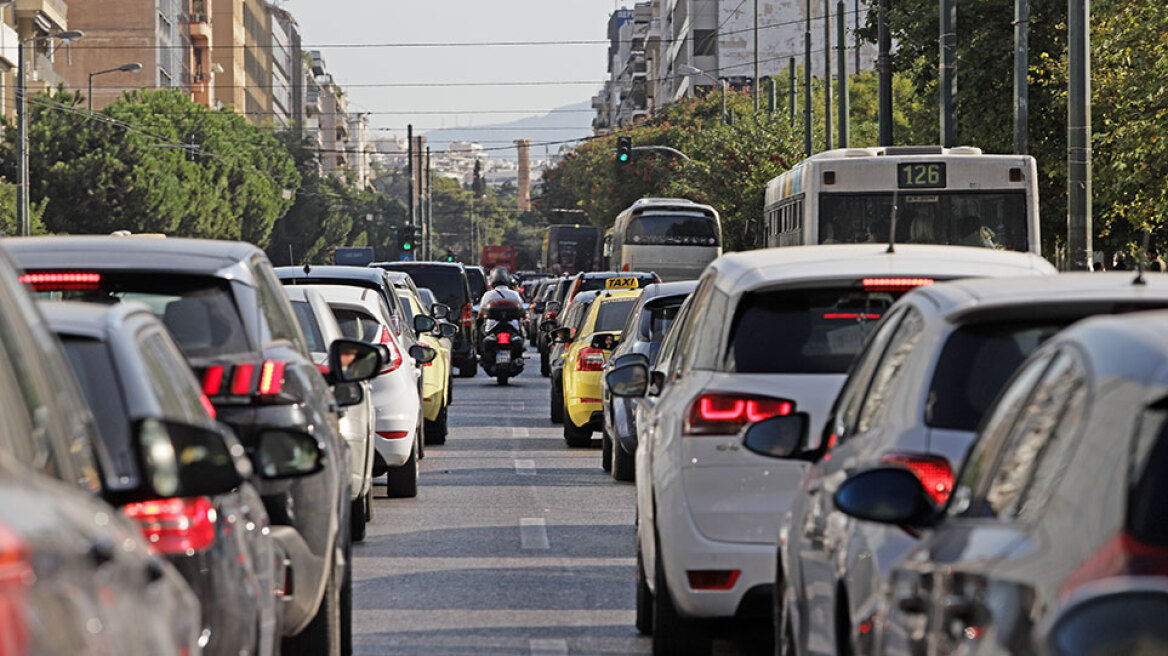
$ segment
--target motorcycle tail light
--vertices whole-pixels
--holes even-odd
[[[497,343],[500,345],[509,345],[511,342],[511,337],[510,333],[502,332],[497,335]]]
[[[922,485],[932,498],[934,503],[939,506],[945,505],[952,491],[954,482],[954,474],[950,464],[946,458],[940,456],[925,454],[903,453],[891,453],[883,456],[880,462],[901,466],[911,471],[920,481]]]
[[[788,400],[754,395],[741,395],[721,393],[703,393],[690,404],[684,429],[685,435],[718,435],[737,434],[744,425],[760,421],[775,416],[783,416],[791,414],[794,410],[794,403]]]
[[[194,497],[190,498],[173,498],[130,503],[123,507],[123,512],[137,523],[150,544],[161,553],[169,555],[185,554],[189,555],[209,547],[214,543],[215,537],[217,513],[208,497]]]

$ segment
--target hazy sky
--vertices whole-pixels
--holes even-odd
[[[371,124],[404,138],[406,125],[412,122],[416,132],[435,128],[507,122],[531,114],[473,114],[485,110],[545,110],[590,99],[607,76],[605,37],[608,17],[615,7],[611,0],[280,0],[298,20],[305,49],[321,49],[328,70],[348,94],[350,112],[370,112]],[[501,41],[554,41],[555,46],[473,47],[336,47],[344,45],[473,42],[497,42]],[[417,83],[444,84],[469,82],[558,82],[536,86],[369,87],[364,85]],[[583,40],[597,42],[585,45],[567,45],[562,42]],[[384,138],[390,133],[379,131],[374,138]],[[561,84],[570,81],[588,81],[588,84]],[[429,115],[425,111],[457,112]],[[552,139],[555,131],[540,134]],[[407,112],[403,114],[381,114],[377,112]]]

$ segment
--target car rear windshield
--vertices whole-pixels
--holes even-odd
[[[487,287],[484,273],[478,269],[474,268],[467,268],[466,273],[472,299],[479,299],[487,292]]]
[[[724,367],[727,372],[771,374],[841,374],[846,372],[852,359],[860,350],[876,324],[898,295],[885,292],[870,292],[851,287],[839,287],[754,292],[745,294],[739,303],[732,323]],[[712,316],[706,320],[720,320]]]
[[[133,449],[131,445],[131,426],[112,358],[106,345],[98,340],[62,335],[61,343],[95,419],[103,443],[110,457],[111,465],[115,470],[106,475],[107,479],[123,480],[128,483],[137,481],[139,474]]]
[[[452,267],[411,267],[398,269],[408,273],[417,287],[427,287],[432,291],[440,303],[446,304],[456,313],[460,312],[462,307],[468,302],[465,279],[461,271]]]
[[[636,303],[636,299],[631,299],[603,302],[599,308],[594,327],[594,332],[609,332],[622,330],[632,309]]]
[[[311,307],[309,303],[305,301],[299,301],[293,300],[291,303],[295,313],[298,322],[307,339],[310,352],[322,353],[327,350],[324,344],[324,340]]]
[[[217,278],[198,276],[136,273],[130,274],[102,273],[99,288],[90,290],[38,291],[38,297],[56,300],[72,300],[110,304],[125,301],[134,301],[146,304],[165,325],[187,358],[248,352],[252,350],[229,281]]]
[[[374,343],[379,339],[382,327],[373,316],[363,311],[346,308],[338,308],[334,307],[333,311],[344,337]]]
[[[1064,327],[1067,321],[1047,321],[980,324],[961,327],[949,337],[941,353],[930,387],[925,419],[926,425],[935,428],[968,431],[974,431],[991,404],[1018,366],[1046,340]]]

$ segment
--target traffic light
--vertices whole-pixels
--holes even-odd
[[[617,160],[618,164],[627,164],[631,161],[632,149],[632,142],[630,137],[618,137],[617,144]]]
[[[447,250],[446,255],[445,262],[456,262],[455,254],[453,250]]]
[[[407,225],[399,229],[399,242],[400,250],[404,253],[409,253],[413,251],[415,245],[414,228]]]

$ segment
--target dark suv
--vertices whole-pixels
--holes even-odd
[[[451,321],[458,317],[459,332],[454,336],[452,351],[453,365],[458,368],[460,377],[473,377],[477,370],[476,350],[477,338],[474,313],[472,307],[479,299],[472,296],[466,272],[462,264],[454,263],[423,262],[379,262],[368,266],[409,273],[417,288],[425,287],[431,290],[438,301],[450,307],[452,312]]]
[[[320,461],[308,474],[281,480],[259,480],[257,484],[272,524],[271,532],[290,564],[291,589],[284,592],[282,629],[288,651],[298,653],[333,653],[350,638],[349,485],[347,445],[337,427],[337,405],[329,386],[315,366],[292,309],[264,253],[250,244],[224,241],[101,237],[48,237],[6,241],[8,250],[27,273],[24,279],[46,299],[110,303],[133,300],[146,304],[161,320],[183,352],[223,422],[231,426],[249,452],[273,443],[298,452],[307,434],[318,447],[311,459]],[[373,346],[345,340],[344,347],[380,362],[381,356]],[[340,339],[330,350],[333,377],[348,378],[339,366]]]

